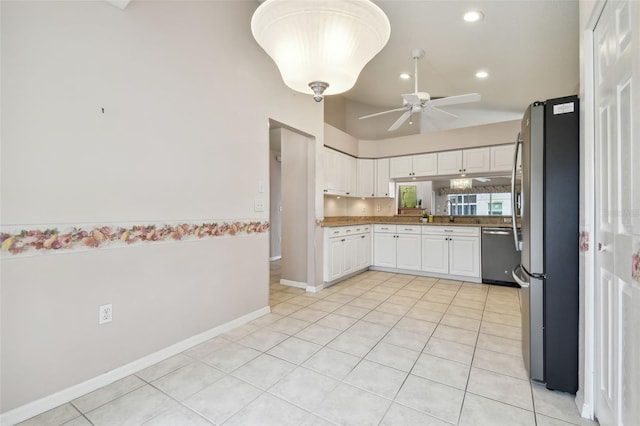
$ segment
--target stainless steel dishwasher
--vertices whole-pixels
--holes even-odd
[[[513,234],[513,229],[509,228],[488,228],[482,228],[482,282],[489,284],[496,284],[512,286],[518,287],[512,276],[511,272],[516,265],[520,264],[520,253],[515,250]],[[517,233],[521,234],[519,228]]]

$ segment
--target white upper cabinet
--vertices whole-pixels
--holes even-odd
[[[469,149],[464,150],[463,152],[462,173],[482,173],[490,171],[490,147],[485,148]]]
[[[508,172],[512,171],[513,163],[515,144],[509,144],[507,145],[503,145],[491,147],[491,171],[502,172]],[[521,155],[518,156],[518,170],[522,169],[521,168]]]
[[[389,197],[393,198],[395,195],[395,185],[390,185],[390,173],[389,169],[390,165],[390,160],[387,158],[384,158],[375,160],[376,171],[375,182],[375,197]]]
[[[449,175],[458,174],[462,173],[462,163],[463,151],[458,150],[456,151],[449,151],[441,152],[437,153],[438,157],[438,175]]]
[[[353,157],[346,155],[325,147],[323,152],[324,184],[324,192],[327,193],[345,195],[351,195],[355,196],[356,192],[357,170],[357,160]]]
[[[432,176],[437,175],[438,156],[437,153],[430,153],[410,156],[396,157],[390,159],[390,178],[393,179],[398,178],[417,177]]]
[[[389,159],[389,177],[392,179],[396,178],[400,178],[411,177],[413,173],[413,163],[412,156],[405,156],[403,157],[394,157]]]
[[[490,155],[491,151],[489,147],[484,148],[478,148],[462,150],[448,151],[438,153],[438,175],[457,175],[465,173],[483,173],[490,172]]]
[[[438,174],[438,157],[437,153],[431,153],[429,154],[422,154],[413,156],[413,170],[414,176],[434,176]]]
[[[343,192],[347,195],[356,195],[357,189],[357,159],[353,157],[342,154],[338,154],[343,157],[343,179],[344,177]]]
[[[375,160],[369,159],[357,159],[357,195],[360,197],[375,197]]]

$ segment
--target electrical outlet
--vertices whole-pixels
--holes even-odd
[[[101,305],[99,308],[99,324],[104,324],[112,321],[113,317],[113,311],[112,304],[107,304],[105,305]]]

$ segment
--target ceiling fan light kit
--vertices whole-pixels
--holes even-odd
[[[307,94],[313,92],[315,101],[321,101],[323,96],[342,93],[352,88],[363,68],[388,42],[390,34],[390,23],[383,11],[369,0],[266,0],[257,8],[252,17],[251,26],[252,33],[257,42],[275,62],[286,85],[296,91]]]
[[[418,60],[422,58],[425,54],[425,50],[418,48],[411,49],[411,54],[414,61],[414,93],[406,94],[402,94],[403,102],[403,107],[358,117],[361,119],[366,119],[393,112],[405,111],[387,130],[392,131],[396,130],[415,113],[425,114],[434,112],[441,115],[450,118],[459,118],[455,115],[437,107],[441,106],[480,101],[481,98],[479,94],[475,93],[432,99],[428,92],[418,92]]]

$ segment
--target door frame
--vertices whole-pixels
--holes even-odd
[[[595,400],[597,383],[596,344],[596,262],[593,244],[589,244],[590,236],[595,237],[595,212],[596,182],[595,167],[596,163],[595,150],[595,93],[594,32],[607,0],[595,0],[593,4],[579,7],[592,7],[588,16],[584,16],[580,9],[580,27],[581,34],[580,38],[582,55],[580,75],[581,121],[581,162],[580,169],[582,190],[580,203],[584,215],[581,219],[581,270],[580,289],[583,301],[580,321],[584,328],[580,341],[580,349],[583,354],[579,367],[579,383],[583,382],[576,395],[576,404],[582,417],[594,419],[596,412]]]

